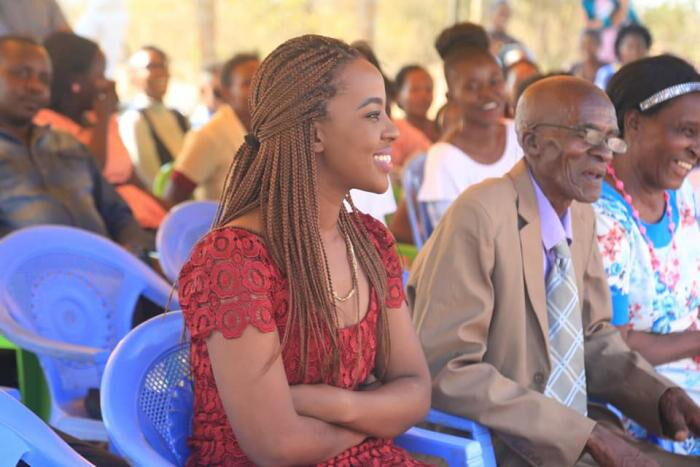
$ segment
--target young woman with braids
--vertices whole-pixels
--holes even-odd
[[[391,236],[377,220],[342,206],[351,187],[378,193],[386,191],[391,145],[398,132],[386,113],[384,84],[379,71],[345,43],[320,36],[302,36],[285,42],[263,61],[253,80],[250,102],[251,128],[231,167],[215,228],[199,242],[180,275],[180,299],[190,336],[195,401],[189,465],[287,465],[310,464],[335,465],[420,465],[390,440],[423,418],[430,404],[430,377],[404,302],[400,265]]]

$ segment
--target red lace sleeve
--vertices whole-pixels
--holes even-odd
[[[240,337],[249,324],[262,332],[270,332],[276,329],[272,289],[275,281],[274,267],[261,239],[255,235],[240,229],[228,228],[210,232],[195,247],[188,261],[183,267],[179,277],[179,299],[191,338],[206,338],[214,331],[220,331],[227,339]]]
[[[386,270],[387,280],[387,291],[385,299],[385,303],[388,308],[399,308],[404,303],[405,299],[402,276],[403,271],[399,257],[396,250],[396,243],[394,238],[390,231],[382,223],[371,216],[366,214],[360,214],[361,219],[381,257]]]

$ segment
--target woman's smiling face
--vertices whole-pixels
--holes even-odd
[[[635,167],[641,172],[642,178],[648,185],[661,189],[678,189],[690,172],[700,161],[700,93],[696,92],[679,97],[669,102],[655,114],[647,116],[637,113],[637,122],[633,125],[626,124],[625,135],[629,143],[634,146]]]
[[[318,180],[320,185],[333,186],[344,191],[358,189],[378,193],[384,193],[388,187],[388,175],[391,170],[391,144],[398,136],[398,130],[386,113],[386,97],[383,77],[376,68],[364,59],[356,59],[343,66],[337,76],[337,94],[326,103],[326,117],[315,123],[316,135],[314,150],[319,155]]]

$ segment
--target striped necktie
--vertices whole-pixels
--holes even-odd
[[[545,391],[545,395],[552,398],[584,415],[587,415],[587,398],[581,310],[570,251],[566,239],[554,247],[555,259],[546,281],[547,308],[549,325],[548,338],[552,370]]]

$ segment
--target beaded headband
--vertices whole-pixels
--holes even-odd
[[[645,111],[657,105],[674,98],[692,92],[700,92],[700,82],[688,82],[669,87],[654,94],[640,103],[639,107],[641,111]]]

